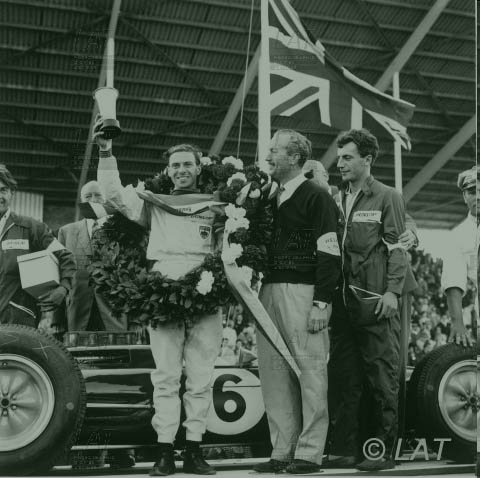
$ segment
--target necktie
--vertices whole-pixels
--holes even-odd
[[[99,225],[97,220],[94,220],[92,227],[91,233],[91,237],[93,238],[96,232],[100,229],[100,225]]]
[[[280,205],[280,203],[281,197],[282,195],[285,190],[285,188],[284,186],[280,186],[277,195],[277,207],[281,206]]]

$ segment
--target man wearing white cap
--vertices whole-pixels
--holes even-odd
[[[467,289],[467,280],[469,279],[477,286],[477,255],[479,232],[477,221],[477,209],[480,204],[480,186],[477,176],[477,166],[458,174],[457,186],[461,189],[464,201],[468,209],[468,215],[461,223],[452,230],[452,239],[448,254],[443,259],[442,286],[447,297],[448,309],[452,320],[451,331],[449,340],[464,346],[471,346],[474,342],[463,321],[462,298]],[[478,296],[476,296],[475,307],[476,313],[478,318]]]

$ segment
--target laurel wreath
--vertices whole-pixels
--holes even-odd
[[[217,159],[202,158],[202,171],[199,177],[200,192],[214,194],[214,199],[229,204],[218,213],[215,220],[214,229],[218,245],[225,228],[229,231],[228,247],[222,251],[219,247],[206,257],[201,265],[195,268],[179,279],[173,280],[158,272],[150,271],[151,265],[146,257],[149,232],[119,213],[113,214],[92,241],[93,255],[89,268],[91,282],[108,303],[114,316],[126,316],[130,325],[150,325],[154,327],[168,322],[193,323],[203,315],[215,313],[220,306],[232,303],[235,299],[224,272],[223,260],[235,261],[244,276],[250,283],[252,288],[256,288],[267,270],[266,246],[270,242],[272,229],[272,213],[268,198],[268,176],[253,165],[243,169],[242,161],[229,156],[221,162]],[[165,172],[144,180],[144,188],[156,194],[169,194],[174,186]]]

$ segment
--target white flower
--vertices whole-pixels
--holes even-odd
[[[200,163],[205,166],[213,164],[212,163],[212,161],[210,157],[206,156],[200,158]]]
[[[233,180],[240,180],[244,182],[248,181],[244,173],[239,172],[234,174],[227,180],[227,186],[229,186],[231,185]]]
[[[246,266],[243,266],[239,268],[239,271],[242,277],[247,283],[250,287],[252,279],[253,271],[250,267]]]
[[[256,189],[252,191],[251,191],[249,195],[247,196],[250,198],[255,199],[259,198],[261,194],[260,189]]]
[[[230,157],[227,157],[222,160],[222,164],[232,164],[235,168],[239,170],[243,170],[243,161],[232,156],[228,156]]]
[[[136,188],[135,186],[135,191],[138,192],[144,192],[145,190],[145,183],[142,181],[138,181]]]
[[[228,218],[239,219],[245,217],[247,211],[243,208],[239,208],[232,204],[230,204],[225,208],[225,212]]]
[[[221,255],[222,259],[225,263],[230,264],[235,263],[235,260],[241,256],[243,252],[243,247],[239,244],[233,243],[229,245],[229,247],[223,250]]]
[[[214,282],[214,277],[212,272],[210,271],[206,271],[206,270],[201,273],[200,279],[196,287],[196,289],[200,294],[205,295],[211,291],[212,290],[212,286]]]
[[[249,229],[249,225],[250,223],[248,219],[242,217],[242,218],[237,219],[233,218],[228,218],[225,224],[225,232],[233,233],[237,231],[238,229],[242,228]]]

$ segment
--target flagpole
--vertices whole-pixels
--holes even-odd
[[[408,347],[410,332],[410,319],[411,299],[410,294],[403,294],[400,303],[400,335],[399,360],[400,364],[399,371],[398,415],[398,436],[401,437],[405,435],[406,401],[406,375],[408,351]],[[394,140],[394,147],[395,188],[401,195],[403,191],[402,170],[402,154],[400,141]],[[393,74],[392,81],[392,91],[394,99],[400,99],[399,76],[398,71]]]
[[[395,139],[394,144],[394,156],[395,178],[395,188],[401,195],[403,191],[402,168],[402,160],[401,145],[399,141]],[[399,73],[398,71],[393,74],[392,82],[393,98],[400,99],[399,77]]]
[[[261,43],[259,67],[258,78],[258,163],[261,170],[267,172],[267,165],[265,160],[268,153],[268,149],[271,135],[270,102],[270,70],[269,47],[268,20],[268,0],[261,0]]]

